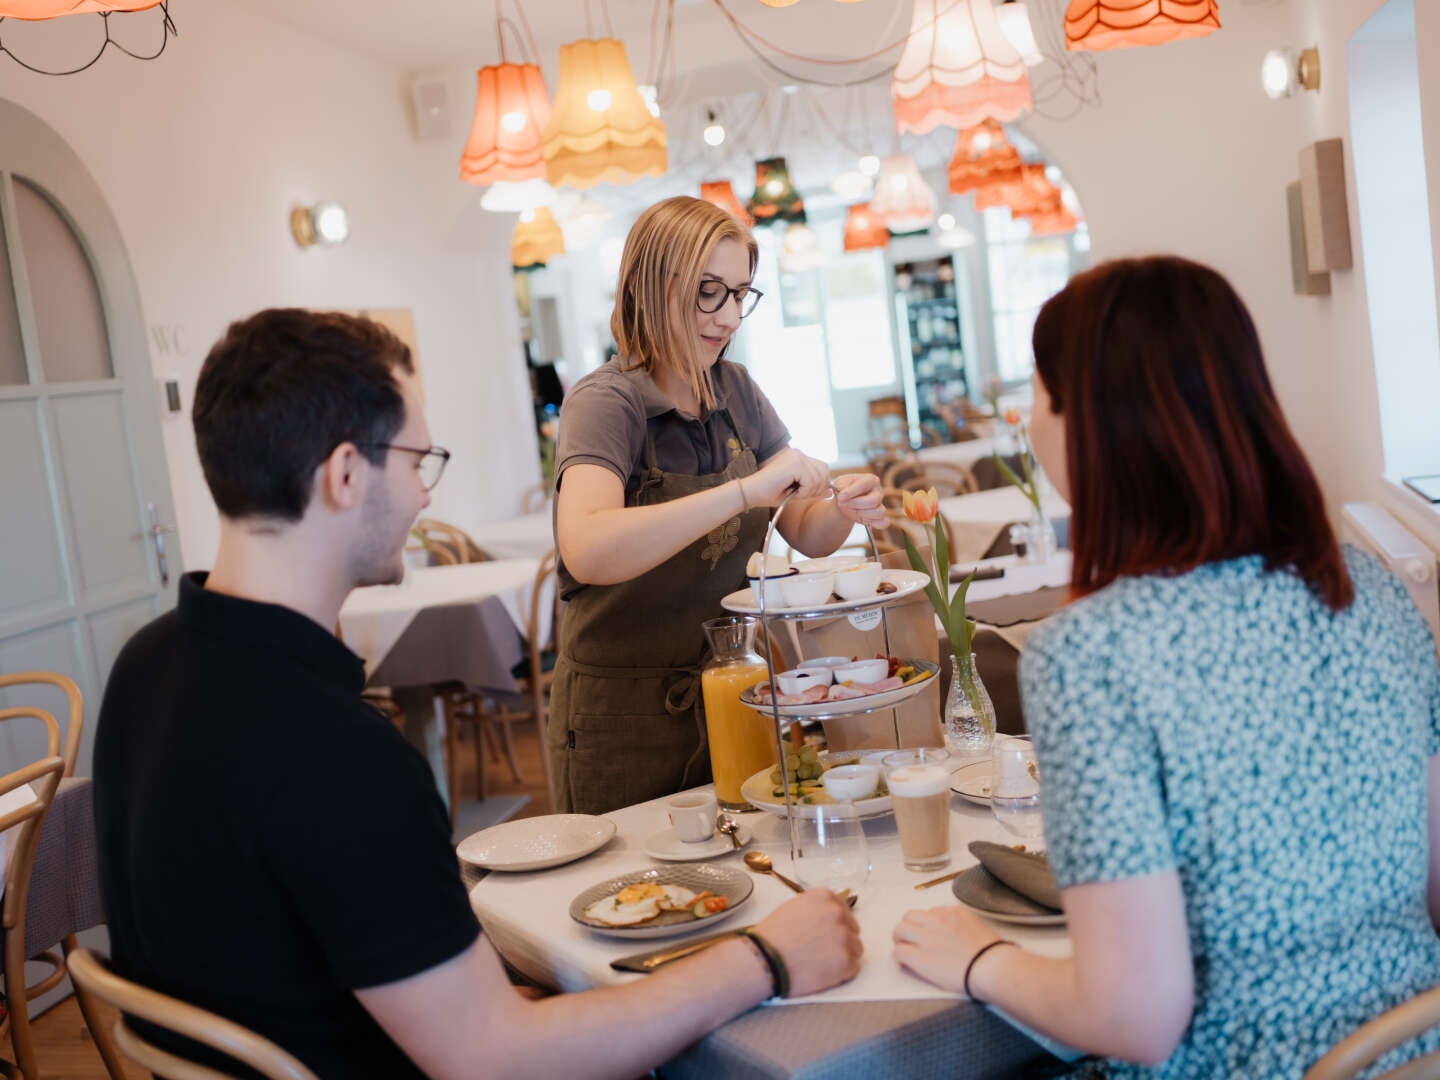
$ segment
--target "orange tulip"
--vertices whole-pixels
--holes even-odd
[[[926,491],[904,492],[902,498],[904,512],[909,519],[918,523],[924,524],[933,520],[938,512],[938,494],[936,488],[932,487]]]
[[[1006,423],[1013,426],[1018,425],[1021,421],[1021,414],[1018,408],[1012,406],[1006,409],[1004,415],[1004,419]]]

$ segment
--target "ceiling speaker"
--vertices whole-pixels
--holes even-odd
[[[410,85],[415,115],[417,139],[424,140],[447,138],[452,134],[452,121],[447,89],[442,79],[433,77],[415,78]]]

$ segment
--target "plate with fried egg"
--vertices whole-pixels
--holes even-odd
[[[701,929],[721,921],[750,899],[754,883],[744,871],[704,864],[657,867],[625,874],[599,883],[579,893],[570,904],[569,913],[575,921],[601,935],[625,939],[659,938]],[[706,900],[714,901],[723,897],[725,905],[718,911],[707,911]],[[705,913],[696,916],[697,908]]]

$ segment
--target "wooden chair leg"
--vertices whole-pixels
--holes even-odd
[[[29,1025],[23,933],[9,933],[5,935],[4,952],[4,991],[9,1014],[11,1040],[16,1064],[23,1075],[33,1079],[39,1076],[32,1035]]]
[[[127,1080],[122,1058],[115,1045],[109,1028],[103,1021],[96,1009],[94,999],[72,980],[76,1001],[111,1080]],[[77,936],[73,933],[62,939],[62,948],[66,958],[78,945]]]
[[[443,741],[445,761],[445,769],[449,807],[450,825],[453,833],[457,818],[458,786],[458,753],[459,749],[458,728],[460,721],[452,695],[446,694],[444,698],[444,717],[445,729]]]
[[[477,701],[474,731],[474,750],[477,798],[484,800],[487,790],[487,781],[485,751],[485,745],[489,738],[488,726],[482,710],[483,703]]]
[[[518,783],[523,782],[523,776],[520,769],[513,745],[510,714],[502,712],[497,715],[496,719],[500,727],[504,753],[509,765],[513,782]]]

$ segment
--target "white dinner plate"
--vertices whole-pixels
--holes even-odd
[[[642,939],[669,936],[707,928],[727,918],[750,898],[753,891],[752,876],[744,871],[702,863],[691,866],[673,865],[632,872],[602,882],[583,891],[572,900],[569,910],[572,919],[598,934],[621,939]],[[685,912],[663,912],[651,921],[628,927],[608,926],[584,915],[586,908],[596,901],[612,895],[627,886],[642,882],[683,886],[697,893],[708,891],[713,895],[726,897],[728,905],[724,911],[698,919]]]
[[[786,815],[785,799],[774,795],[768,767],[756,773],[746,780],[741,789],[741,796],[753,806],[781,817]],[[864,763],[883,768],[881,761],[885,755],[895,752],[892,748],[879,750],[838,752],[823,751],[819,756],[821,763]],[[858,815],[862,819],[878,817],[891,813],[893,808],[889,793],[853,802]],[[797,809],[801,815],[816,808],[797,803]]]
[[[906,660],[905,663],[929,674],[929,678],[920,679],[889,691],[835,701],[825,700],[809,704],[780,705],[777,710],[781,719],[796,719],[835,715],[850,715],[893,706],[926,690],[932,683],[939,670],[937,663],[921,660]],[[774,713],[771,704],[756,701],[753,685],[740,693],[740,701],[763,715],[770,716]]]
[[[991,804],[989,792],[992,778],[992,762],[988,759],[970,763],[956,770],[952,777],[951,789],[969,802],[988,808]]]
[[[896,586],[896,592],[863,597],[855,600],[838,600],[822,604],[797,607],[767,606],[765,614],[796,614],[801,613],[817,616],[839,613],[874,603],[878,600],[893,601],[923,590],[930,580],[926,574],[911,570],[882,570],[881,581]],[[742,614],[760,615],[760,609],[752,590],[748,586],[724,597],[721,601],[723,609]]]
[[[646,854],[663,861],[694,861],[718,857],[739,849],[735,847],[728,834],[717,832],[708,840],[697,842],[686,842],[679,839],[673,828],[667,828],[647,838],[643,847]],[[740,824],[735,834],[742,848],[749,844],[752,838],[751,830]]]
[[[576,860],[603,847],[616,833],[616,823],[607,817],[579,814],[556,814],[510,821],[477,832],[464,839],[456,849],[461,860],[486,869],[513,872],[549,868]]]

